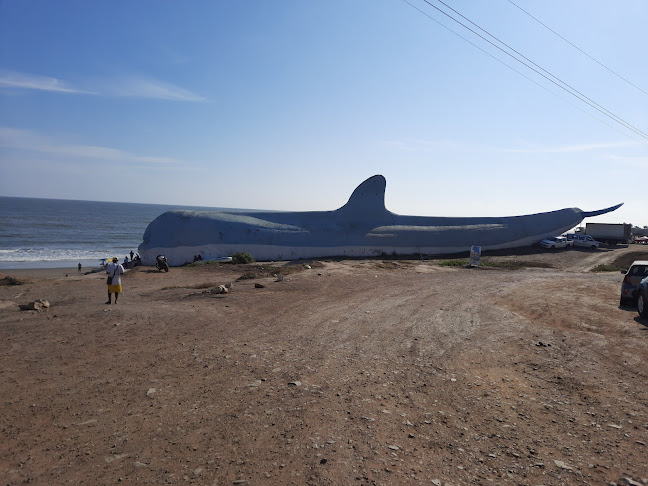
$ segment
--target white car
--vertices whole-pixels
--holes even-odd
[[[538,243],[543,247],[553,249],[570,247],[573,246],[573,242],[562,236],[554,236],[542,240]]]
[[[578,234],[568,233],[564,235],[572,244],[572,246],[583,247],[594,249],[599,248],[599,242],[595,240],[592,236],[584,234]]]

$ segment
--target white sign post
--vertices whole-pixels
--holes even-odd
[[[479,266],[479,264],[481,253],[481,246],[473,246],[471,247],[470,256],[470,266]]]

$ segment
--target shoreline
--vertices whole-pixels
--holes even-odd
[[[0,268],[0,278],[4,278],[6,276],[13,276],[21,278],[28,277],[50,279],[60,278],[85,277],[86,275],[95,275],[100,272],[101,267],[97,265],[90,267],[83,267],[80,274],[76,266],[49,267],[27,268],[12,268],[10,269]]]
[[[88,268],[98,267],[100,259],[77,259],[73,260],[69,259],[61,259],[59,260],[7,261],[0,261],[0,272],[5,272],[10,270],[19,269],[46,268],[72,268],[72,266],[76,272],[78,263],[81,263],[83,269]]]

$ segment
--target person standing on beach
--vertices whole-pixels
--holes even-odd
[[[81,273],[82,265],[79,261],[78,266],[78,273]]]
[[[118,296],[122,291],[121,280],[120,276],[125,273],[123,266],[119,262],[117,257],[113,257],[112,262],[107,265],[106,272],[108,275],[108,300],[105,304],[110,304],[113,302],[111,300],[113,292],[115,295],[115,305],[118,301]]]

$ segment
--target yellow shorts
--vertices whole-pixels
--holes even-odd
[[[122,292],[122,288],[121,284],[119,285],[108,285],[108,292],[111,293],[120,293]]]

